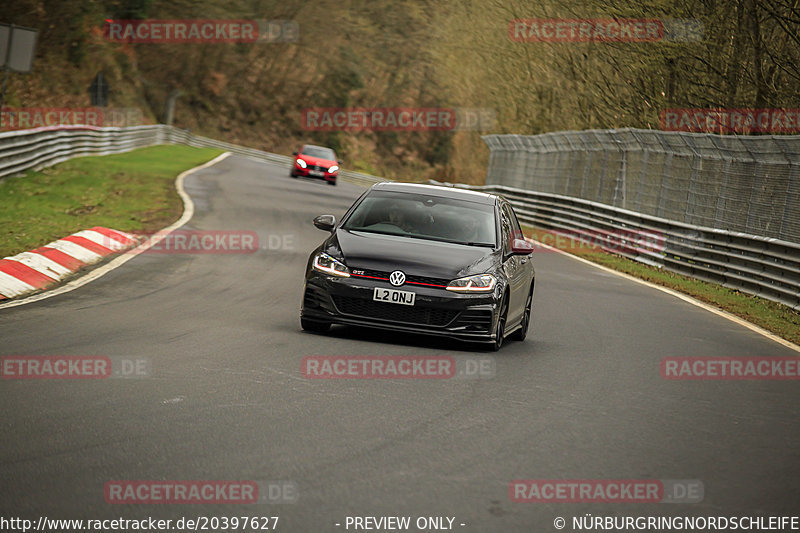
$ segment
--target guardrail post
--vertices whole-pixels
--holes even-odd
[[[623,145],[621,140],[619,139],[616,131],[612,130],[610,134],[620,154],[620,163],[618,169],[613,200],[613,204],[625,208],[627,207],[626,191],[627,183],[627,149]]]

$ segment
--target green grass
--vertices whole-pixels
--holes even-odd
[[[7,178],[0,182],[0,258],[38,247],[86,228],[102,226],[128,232],[154,232],[177,220],[182,212],[183,204],[175,189],[175,177],[183,171],[201,164],[220,154],[221,150],[196,148],[179,145],[164,145],[145,148],[122,154],[77,158],[37,172],[28,172],[24,176]]]
[[[567,239],[558,239],[548,230],[526,226],[525,233],[535,239],[549,244],[562,243],[567,245],[558,247],[564,251],[621,272],[631,275],[649,282],[676,290],[742,318],[796,344],[800,344],[800,314],[786,306],[766,299],[754,296],[721,286],[646,265],[586,244],[567,244]]]
[[[379,175],[379,171],[375,166],[371,165],[368,161],[362,160],[353,161],[351,169],[356,172],[378,176]]]

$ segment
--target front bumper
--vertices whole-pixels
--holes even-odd
[[[322,274],[312,270],[306,280],[301,315],[304,319],[340,324],[352,325],[423,334],[444,336],[466,341],[481,342],[494,342],[499,298],[493,293],[483,294],[459,294],[440,288],[406,285],[394,288],[387,282],[354,277],[342,278]],[[415,292],[415,306],[373,301],[373,291],[376,286]]]
[[[304,177],[308,177],[318,179],[322,179],[326,181],[331,181],[335,182],[337,180],[338,172],[331,173],[326,171],[322,172],[323,175],[312,175],[311,173],[312,169],[307,167],[308,168],[303,168],[296,164],[295,163],[293,171],[295,175]]]

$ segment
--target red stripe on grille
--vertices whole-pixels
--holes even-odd
[[[358,274],[350,274],[353,276],[357,277],[373,279],[380,280],[388,281],[388,278],[376,277]]]

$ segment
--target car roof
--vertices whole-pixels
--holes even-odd
[[[392,192],[403,192],[423,194],[464,200],[493,205],[496,203],[499,197],[493,194],[453,187],[415,183],[395,182],[381,182],[374,185],[371,189]]]
[[[315,145],[310,144],[307,144],[303,145],[302,149],[311,148],[316,148],[327,149],[333,151],[335,151],[334,150],[328,147]]]

